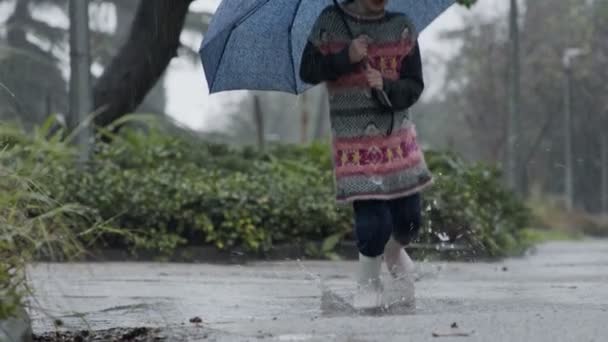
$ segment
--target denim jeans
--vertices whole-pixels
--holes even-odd
[[[360,253],[369,257],[376,257],[382,255],[386,244],[392,235],[394,239],[404,245],[409,244],[417,235],[420,229],[421,219],[421,194],[415,194],[411,196],[390,200],[368,200],[356,201],[353,203],[355,214],[355,234],[357,238],[357,243]]]

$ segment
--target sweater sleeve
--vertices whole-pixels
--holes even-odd
[[[303,54],[300,72],[300,78],[305,82],[311,84],[317,84],[326,81],[332,81],[337,79],[341,76],[355,71],[358,64],[354,64],[350,62],[348,47],[337,53],[324,55],[321,52],[318,47],[309,41],[306,46]]]
[[[299,72],[301,80],[310,84],[317,84],[326,81],[332,81],[337,79],[341,76],[355,71],[358,65],[350,62],[348,47],[345,48],[337,53],[329,54],[323,54],[320,48],[320,44],[326,40],[326,36],[331,36],[328,27],[333,27],[333,21],[336,20],[336,12],[333,6],[328,6],[320,15],[313,26],[303,53]]]
[[[403,59],[400,74],[399,80],[392,80],[384,79],[384,90],[387,94],[393,105],[394,110],[401,110],[409,108],[417,102],[421,95],[424,89],[424,85],[421,58],[420,50],[417,42],[414,49]]]

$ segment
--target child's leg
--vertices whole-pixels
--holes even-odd
[[[354,202],[355,224],[355,234],[357,238],[357,244],[360,254],[366,257],[373,258],[380,257],[384,252],[384,248],[390,237],[393,230],[393,221],[391,217],[391,210],[387,201],[369,200],[367,201],[358,201]]]
[[[394,200],[389,203],[393,225],[393,234],[385,249],[385,259],[388,269],[394,277],[401,277],[410,274],[414,271],[414,264],[403,248],[407,245],[415,238],[419,231],[421,222],[421,197],[419,193],[411,196]]]
[[[392,232],[392,221],[390,215],[390,210],[386,202],[380,201],[358,201],[354,203],[355,219],[355,232],[357,239],[357,243],[360,254],[357,279],[358,285],[358,290],[355,296],[354,306],[359,309],[364,309],[377,307],[382,304],[382,285],[380,279],[380,273],[384,248]]]

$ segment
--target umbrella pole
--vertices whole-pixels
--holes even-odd
[[[308,99],[306,93],[303,93],[301,96],[301,143],[305,145],[308,141],[308,128],[309,118],[308,103]]]

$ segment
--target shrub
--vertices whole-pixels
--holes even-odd
[[[22,176],[16,171],[0,166],[0,319],[5,319],[13,314],[18,307],[22,305],[21,301],[26,289],[24,270],[25,264],[41,256],[58,261],[81,254],[84,250],[81,241],[89,240],[97,232],[95,227],[84,229],[82,223],[90,220],[90,211],[79,205],[61,205],[48,196],[41,186]]]
[[[167,254],[179,246],[189,244],[211,244],[221,249],[242,247],[250,251],[264,251],[278,243],[297,243],[327,239],[322,252],[326,253],[351,231],[352,213],[350,208],[336,206],[334,196],[331,152],[327,144],[318,143],[307,146],[271,146],[263,153],[250,148],[237,149],[226,145],[210,143],[193,137],[170,134],[152,126],[147,130],[125,129],[118,135],[111,135],[112,144],[99,144],[93,158],[83,171],[75,168],[75,153],[57,137],[51,137],[52,143],[11,131],[10,143],[6,144],[12,164],[28,164],[30,169],[37,170],[36,179],[47,186],[53,199],[63,203],[77,203],[83,207],[94,208],[94,214],[114,226],[121,236],[111,232],[95,241],[97,247],[105,246],[155,250]],[[506,254],[521,242],[519,231],[527,226],[529,214],[525,206],[501,185],[500,175],[495,169],[481,165],[467,165],[454,155],[428,151],[427,159],[436,176],[436,185],[425,196],[425,225],[419,241],[433,243],[441,242],[466,244],[482,255],[497,256]]]
[[[498,257],[525,248],[524,236],[520,234],[523,229],[528,227],[531,217],[531,213],[527,206],[502,184],[502,174],[495,168],[482,164],[468,164],[454,154],[426,151],[426,160],[435,177],[435,185],[424,193],[423,215],[424,221],[419,241],[433,244],[442,243],[463,245],[481,256]],[[308,147],[297,147],[281,146],[272,151],[280,158],[303,160],[331,173],[331,159],[330,148],[323,144],[314,144]]]
[[[436,184],[428,193],[425,198],[426,233],[423,238],[433,242],[442,241],[452,243],[459,242],[467,246],[481,255],[490,257],[503,256],[517,248],[523,242],[520,232],[529,225],[530,212],[523,202],[501,184],[502,176],[497,169],[481,164],[468,165],[452,154],[444,154],[431,152],[427,154],[428,164],[436,175]]]
[[[608,236],[608,217],[600,215],[595,215],[576,209],[572,210],[568,210],[562,198],[555,196],[543,195],[538,191],[534,191],[528,201],[528,205],[531,209],[533,214],[533,220],[532,225],[536,228],[555,231],[571,236],[583,235],[600,237],[604,237]]]
[[[57,137],[48,137],[50,124],[48,123],[31,135],[27,135],[13,126],[0,125],[0,320],[12,316],[17,308],[23,305],[22,298],[27,292],[24,270],[26,264],[39,257],[60,261],[80,255],[86,251],[85,241],[94,245],[97,237],[109,231],[94,211],[79,204],[66,204],[59,202],[44,184],[55,171],[73,160],[74,152]]]

